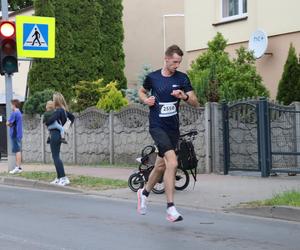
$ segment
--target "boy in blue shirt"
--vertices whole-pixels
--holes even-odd
[[[12,144],[12,152],[16,154],[16,165],[14,169],[9,172],[11,174],[17,174],[22,172],[21,163],[22,156],[21,155],[21,149],[23,133],[22,119],[22,115],[19,109],[20,109],[21,104],[19,100],[14,98],[11,102],[12,112],[6,124],[10,127],[9,134],[10,132],[10,137]]]

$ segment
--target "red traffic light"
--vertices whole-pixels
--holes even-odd
[[[0,27],[0,35],[6,38],[9,38],[14,36],[16,32],[15,31],[15,24],[13,22],[7,21],[3,21],[5,22],[1,22]]]
[[[18,72],[18,60],[17,56],[16,37],[16,30],[15,23],[10,21],[4,21],[0,22],[0,73],[1,75],[6,74],[11,74],[15,72]]]

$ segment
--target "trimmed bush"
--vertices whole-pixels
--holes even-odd
[[[45,111],[45,109],[47,101],[52,100],[54,91],[49,89],[46,89],[46,90],[38,92],[37,92],[29,97],[27,101],[25,103],[23,107],[25,115],[26,114],[43,114]]]
[[[217,33],[214,39],[208,43],[208,50],[200,55],[192,64],[188,73],[199,101],[202,105],[208,102],[217,102],[221,100],[233,101],[236,100],[250,97],[263,96],[269,96],[269,92],[262,83],[262,79],[256,71],[255,60],[252,53],[249,52],[243,47],[236,50],[237,58],[231,60],[228,54],[225,50],[227,42],[221,33]]]
[[[121,91],[117,89],[117,82],[111,82],[104,87],[100,89],[100,96],[101,96],[99,101],[97,104],[97,108],[104,110],[107,112],[114,111],[118,111],[123,107],[128,105],[128,102],[126,98],[124,98]]]
[[[100,89],[105,86],[103,79],[100,79],[96,81],[81,81],[77,84],[74,87],[75,92],[75,96],[71,101],[71,106],[72,110],[79,112],[84,110],[89,107],[96,106],[96,105],[100,98]]]

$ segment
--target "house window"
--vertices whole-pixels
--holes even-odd
[[[222,2],[222,20],[227,20],[244,17],[245,16],[247,16],[247,0],[221,0]]]

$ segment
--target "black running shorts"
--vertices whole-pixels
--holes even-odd
[[[166,132],[166,131],[162,129],[157,127],[158,128],[150,128],[150,133],[155,143],[158,148],[159,152],[158,154],[160,157],[164,157],[164,156],[167,151],[174,150],[178,147],[177,146],[179,139],[179,132],[174,131],[170,132]]]

